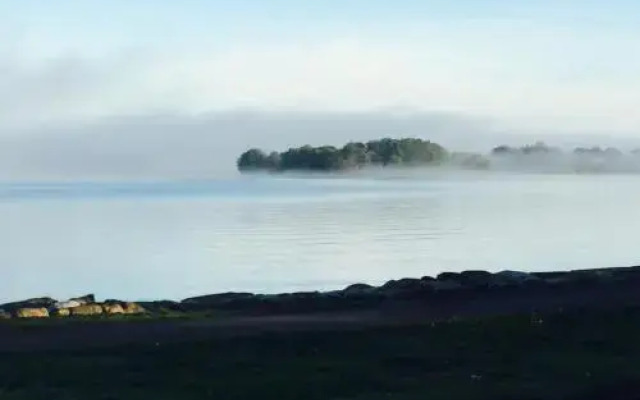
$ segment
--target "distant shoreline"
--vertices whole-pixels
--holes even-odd
[[[565,171],[577,173],[631,172],[640,173],[640,148],[625,153],[614,147],[577,147],[568,153],[540,142],[520,147],[501,145],[494,148],[487,154],[451,151],[437,143],[417,138],[383,138],[366,142],[350,142],[339,148],[329,145],[315,147],[307,145],[297,148],[293,147],[283,152],[272,151],[268,152],[258,148],[252,148],[244,152],[237,158],[236,167],[242,173],[261,171],[276,173],[291,171],[314,172],[331,172],[352,171],[372,167],[446,167],[464,170],[487,170],[491,169],[524,170],[536,169]]]

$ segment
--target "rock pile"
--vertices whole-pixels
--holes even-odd
[[[1,306],[0,311],[0,319],[20,318],[23,319],[27,318],[72,317],[85,317],[105,315],[107,316],[124,315],[132,315],[143,314],[147,312],[144,307],[137,303],[112,300],[102,303],[96,302],[94,295],[90,294],[85,296],[74,298],[64,301],[58,301],[47,297],[30,299],[18,302],[10,303]]]

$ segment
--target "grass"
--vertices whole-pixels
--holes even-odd
[[[640,309],[629,308],[608,312],[586,311],[548,315],[533,318],[528,315],[354,331],[269,333],[254,337],[212,339],[207,341],[167,345],[163,343],[69,352],[40,352],[0,355],[0,400],[57,399],[61,400],[108,399],[305,399],[367,399],[448,399],[578,399],[595,388],[613,385],[604,398],[615,400],[613,388],[640,379]]]

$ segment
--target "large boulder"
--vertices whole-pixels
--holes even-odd
[[[375,287],[367,284],[359,283],[358,284],[354,284],[347,287],[341,291],[343,295],[348,296],[360,296],[370,294],[375,291]]]
[[[460,273],[458,278],[460,283],[464,286],[472,288],[485,287],[491,286],[494,280],[494,276],[489,272],[481,270],[468,270]]]
[[[25,308],[51,308],[57,301],[49,297],[41,297],[39,298],[33,298],[25,300],[4,304],[0,307],[3,309],[10,312],[15,313],[18,309]]]
[[[103,307],[99,304],[83,304],[83,305],[69,309],[72,316],[95,316],[103,314]]]
[[[437,275],[436,280],[441,281],[452,281],[459,282],[460,278],[459,279],[460,274],[459,273],[451,272],[444,272]]]
[[[18,318],[48,318],[49,314],[48,309],[43,307],[38,308],[20,308],[16,310],[15,315]]]
[[[58,309],[68,309],[77,307],[87,303],[76,300],[67,300],[69,301],[64,301],[56,302],[53,306],[53,308]]]
[[[182,300],[181,304],[190,305],[197,305],[210,307],[224,305],[241,301],[243,302],[252,299],[256,296],[252,293],[236,292],[226,292],[228,293],[223,293],[207,295],[189,298]]]
[[[69,308],[55,308],[51,313],[51,315],[58,317],[67,317],[71,315],[71,312]]]
[[[426,282],[419,279],[405,278],[398,280],[392,280],[385,283],[385,284],[378,288],[378,292],[387,297],[399,297],[404,298],[418,296],[431,292],[431,288]]]
[[[108,315],[121,315],[125,313],[124,309],[122,305],[118,303],[106,303],[102,305],[104,312],[104,313]]]
[[[81,305],[92,304],[96,303],[95,295],[93,294],[88,294],[86,295],[70,299],[69,301],[74,301],[80,303]]]
[[[139,304],[134,302],[127,302],[122,305],[123,313],[128,315],[132,315],[143,314],[147,312],[146,309]]]
[[[489,272],[481,270],[469,270],[458,273],[452,272],[446,272],[442,273],[437,276],[437,282],[442,286],[448,285],[449,286],[456,284],[463,288],[472,289],[488,288],[489,287],[496,286],[496,276]]]

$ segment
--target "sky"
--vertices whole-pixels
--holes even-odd
[[[95,169],[125,176],[120,158],[131,160],[132,171],[160,163],[149,150],[151,140],[161,149],[173,148],[182,134],[191,142],[182,147],[187,160],[187,149],[198,148],[198,142],[217,144],[222,140],[235,140],[234,151],[258,142],[276,145],[299,145],[301,141],[318,142],[326,136],[336,142],[373,135],[365,133],[375,121],[396,136],[394,130],[420,122],[424,132],[449,121],[436,135],[457,130],[457,135],[507,132],[511,135],[543,134],[623,136],[640,139],[640,3],[628,0],[461,0],[457,1],[415,0],[311,0],[304,2],[286,0],[96,1],[0,0],[0,146],[0,166],[9,174],[36,175],[52,170],[59,175],[75,170],[76,164],[62,166],[56,163],[89,153],[102,164]],[[173,170],[196,171],[177,157],[168,169],[153,170],[159,174]],[[282,123],[300,136],[282,134]],[[318,131],[322,123],[331,127],[331,131]],[[155,154],[167,160],[168,149]],[[264,132],[254,126],[259,118]]]

